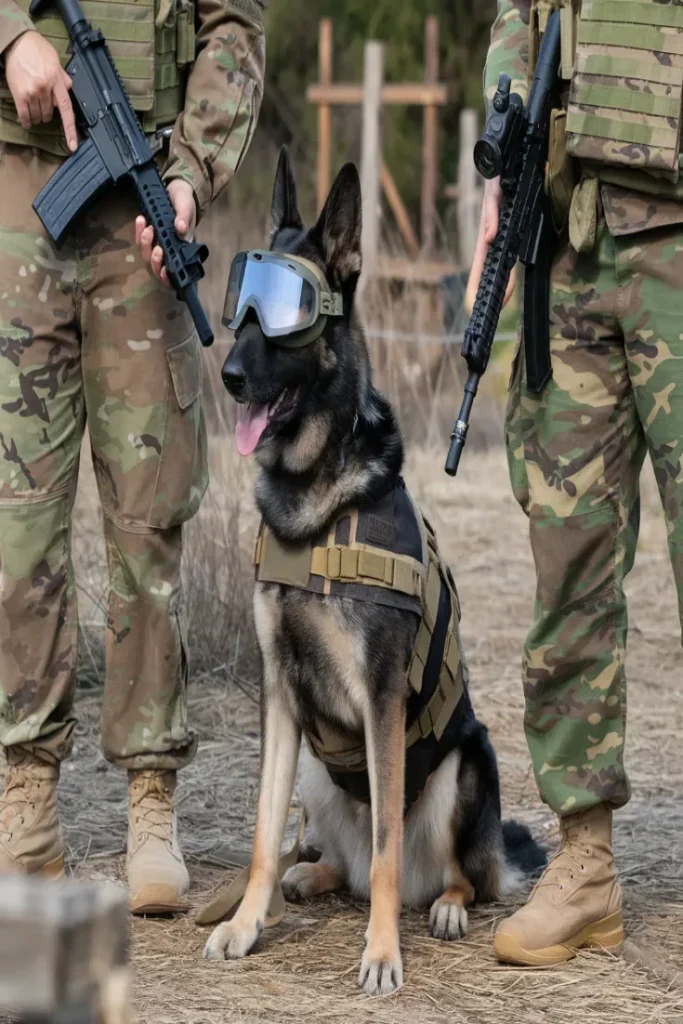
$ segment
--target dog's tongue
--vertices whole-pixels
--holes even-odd
[[[238,410],[235,437],[238,453],[243,456],[248,456],[254,451],[268,423],[268,405],[256,405],[251,403],[238,405]]]

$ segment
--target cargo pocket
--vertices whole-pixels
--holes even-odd
[[[186,339],[168,348],[167,353],[169,384],[167,391],[166,424],[160,465],[155,495],[150,514],[149,525],[158,528],[167,528],[185,522],[195,514],[208,485],[207,440],[201,400],[202,382],[202,358],[197,334],[194,329]]]
[[[620,0],[619,4],[604,0],[584,0],[578,28],[576,61],[570,89],[567,123],[567,151],[573,157],[609,167],[638,169],[677,182],[679,175],[679,165],[683,84],[683,7],[671,4],[643,3],[636,0]]]

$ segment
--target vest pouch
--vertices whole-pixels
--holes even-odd
[[[195,7],[192,0],[179,0],[176,19],[176,65],[181,68],[194,63],[196,50]]]
[[[569,214],[574,190],[579,179],[578,164],[568,153],[566,145],[566,128],[567,112],[562,109],[556,109],[551,112],[549,131],[549,144],[545,183],[546,191],[550,199],[554,224],[558,233],[564,228]]]
[[[529,30],[529,61],[528,65],[529,83],[531,83],[536,66],[541,43],[548,19],[553,10],[559,9],[561,22],[561,78],[567,82],[572,78],[576,41],[577,7],[581,0],[532,0],[530,9]]]
[[[681,110],[683,91],[683,6],[640,0],[584,0],[578,25],[576,61],[570,89],[567,120],[567,152],[575,158],[608,167],[637,169],[676,182],[678,178],[681,135]]]

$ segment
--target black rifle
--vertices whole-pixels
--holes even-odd
[[[497,234],[488,251],[471,317],[464,336],[463,351],[469,370],[463,403],[452,434],[445,470],[451,477],[456,474],[468,430],[470,413],[480,380],[488,365],[510,275],[518,259],[525,265],[523,328],[528,389],[541,393],[552,376],[549,340],[550,269],[556,236],[545,181],[550,114],[559,101],[560,12],[553,12],[547,23],[526,108],[518,94],[510,94],[511,78],[501,74],[484,133],[475,147],[474,158],[478,170],[487,180],[500,176],[503,195]]]
[[[93,29],[87,21],[78,0],[33,0],[30,6],[30,16],[37,17],[53,4],[57,7],[69,33],[71,57],[66,69],[73,82],[71,93],[78,121],[87,138],[53,176],[34,201],[33,207],[55,245],[60,246],[76,218],[106,185],[118,183],[127,178],[132,181],[146,220],[154,229],[156,243],[161,247],[168,276],[178,298],[186,302],[203,346],[213,343],[213,333],[197,293],[196,284],[204,275],[203,263],[208,257],[208,246],[181,239],[175,228],[176,215],[156,164],[153,153],[123,86],[101,32]]]

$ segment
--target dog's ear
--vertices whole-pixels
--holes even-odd
[[[361,253],[362,208],[360,179],[356,166],[350,162],[343,166],[333,184],[315,230],[321,244],[323,258],[327,267],[334,272],[339,281],[343,283],[360,274],[362,262]]]
[[[286,228],[303,229],[303,221],[298,208],[296,186],[289,159],[287,148],[283,146],[280,153],[275,179],[272,199],[269,230],[271,243],[279,231]]]

